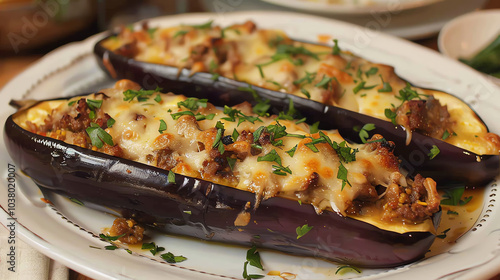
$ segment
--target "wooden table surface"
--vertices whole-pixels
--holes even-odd
[[[12,56],[6,56],[0,57],[0,88],[2,88],[8,81],[14,77],[32,63],[44,55],[42,54],[26,54],[28,55]],[[437,43],[437,35],[429,38],[417,40],[416,43],[434,50],[438,50]],[[94,280],[90,278],[77,272],[70,270],[70,280]],[[484,7],[484,9],[500,9],[500,0],[489,0]],[[500,274],[490,279],[491,280],[500,280]],[[198,11],[196,5],[194,10]]]

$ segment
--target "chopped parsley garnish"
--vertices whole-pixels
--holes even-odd
[[[186,260],[187,260],[187,258],[183,256],[175,256],[173,253],[170,252],[160,255],[162,259],[169,263],[177,263],[182,262]]]
[[[348,180],[347,175],[348,171],[342,163],[348,163],[356,160],[356,154],[358,151],[358,149],[353,149],[349,147],[345,141],[344,141],[339,144],[331,140],[327,135],[320,131],[320,138],[312,139],[312,141],[304,145],[314,152],[319,152],[318,148],[314,145],[321,143],[328,143],[336,152],[339,157],[340,161],[339,170],[338,168],[337,177],[338,179],[342,180],[342,191],[346,184],[352,186]]]
[[[376,67],[372,67],[367,71],[366,70],[365,74],[367,78],[371,75],[373,75],[377,74],[379,69]]]
[[[213,21],[214,20],[210,20],[207,22],[202,24],[194,25],[187,25],[187,26],[197,29],[210,29],[212,27]]]
[[[338,41],[337,39],[333,39],[333,42],[334,44],[332,48],[332,54],[335,55],[340,55],[341,51],[338,45]]]
[[[277,119],[289,120],[293,120],[298,118],[300,115],[300,114],[295,108],[294,104],[293,99],[290,98],[289,100],[289,104],[288,109],[286,112],[282,111],[280,111]]]
[[[110,235],[99,234],[99,237],[107,241],[116,241],[120,238],[126,235],[126,233],[116,236],[108,236]]]
[[[434,159],[440,152],[439,148],[435,145],[433,145],[428,155],[430,160]]]
[[[316,77],[317,73],[315,72],[310,73],[310,72],[305,71],[306,75],[303,77],[299,79],[294,81],[293,84],[295,85],[299,85],[305,82],[308,84],[312,83]]]
[[[275,81],[271,80],[266,80],[266,82],[270,83],[276,86],[280,89],[283,89],[283,86],[279,83]]]
[[[393,110],[389,108],[386,108],[384,111],[385,116],[389,119],[390,119],[393,124],[396,125],[397,125],[396,119],[397,115],[397,113]]]
[[[276,123],[275,125],[271,124],[272,125],[267,126],[266,130],[270,133],[270,136],[272,145],[276,146],[280,146],[282,145],[282,141],[279,142],[275,140],[278,139],[288,135],[288,133],[286,131],[286,127],[282,125],[276,119]]]
[[[276,150],[273,149],[272,151],[267,154],[263,156],[259,156],[257,159],[258,162],[265,161],[270,162],[274,162],[280,165],[282,164],[281,159],[281,157],[277,154]]]
[[[155,242],[150,242],[152,243],[143,243],[141,249],[146,250],[150,250],[150,251],[154,257],[157,253],[164,251],[165,251],[165,249],[164,247],[160,247],[155,244]]]
[[[72,102],[71,100],[68,104],[68,106],[72,106],[73,105],[78,101],[74,100]]]
[[[204,115],[200,113],[197,113],[196,116],[193,112],[189,111],[180,111],[182,112],[172,113],[171,114],[172,119],[176,120],[180,118],[181,116],[186,115],[194,116],[195,117],[197,121],[205,120],[206,119],[211,120],[214,118],[215,114]]]
[[[174,38],[181,36],[183,36],[188,33],[190,32],[187,30],[180,30],[176,32],[173,37]]]
[[[282,176],[286,176],[288,172],[288,174],[292,174],[292,172],[290,168],[289,167],[285,167],[281,166],[272,165],[273,169],[274,167],[273,172],[274,174]]]
[[[224,27],[226,28],[221,29],[221,38],[225,38],[225,31],[227,30],[231,30],[235,32],[235,33],[239,35],[241,34],[240,30],[229,27]]]
[[[363,75],[363,73],[360,67],[359,66],[356,72],[356,77],[361,80],[363,80],[362,73]],[[356,80],[355,82],[357,82]]]
[[[235,129],[233,129],[232,137],[233,141],[237,141],[237,140],[239,136],[239,132]]]
[[[445,205],[456,206],[460,205],[461,206],[467,204],[473,197],[471,196],[462,198],[463,195],[465,190],[465,187],[459,187],[457,188],[447,189],[443,195],[443,199],[441,201],[441,205]]]
[[[107,127],[110,128],[114,125],[116,121],[112,118],[109,118],[106,123]]]
[[[316,54],[301,46],[298,47],[286,44],[281,44],[277,46],[277,53],[274,55],[286,54],[288,57],[285,58],[290,59],[290,56],[303,55],[311,57],[319,61],[319,57]]]
[[[362,81],[356,85],[353,89],[354,94],[357,94],[359,91],[364,90],[368,90],[373,89],[376,85],[369,86],[365,86],[366,82],[364,81]]]
[[[149,28],[147,31],[150,37],[153,38],[155,33],[158,29],[159,28]]]
[[[253,107],[252,112],[260,116],[265,116],[267,112],[271,106],[269,103],[270,101],[266,99],[261,98],[257,93],[252,87],[253,86],[248,85],[248,87],[238,87],[238,90],[250,92],[257,103]]]
[[[253,106],[252,112],[260,116],[263,116],[267,115],[267,112],[271,106],[269,103],[271,101],[262,99],[260,97],[256,99],[258,103]],[[255,94],[254,97],[257,96],[257,97],[259,96]]]
[[[310,133],[313,134],[318,132],[319,130],[319,126],[320,122],[319,121],[314,123],[310,126]]]
[[[224,132],[224,125],[222,122],[218,121],[216,124],[217,131],[215,139],[212,145],[212,148],[217,148],[221,155],[222,154],[223,154],[225,150],[224,147],[224,142],[223,144],[222,139]]]
[[[100,108],[102,106],[103,100],[98,100],[86,99],[86,102],[88,106],[91,110],[94,110]]]
[[[293,157],[297,148],[297,145],[294,146],[294,147],[287,151],[285,152],[291,157]]]
[[[355,130],[353,131],[359,132],[359,136],[362,142],[363,143],[367,143],[366,139],[370,137],[369,136],[368,131],[371,131],[375,129],[375,125],[371,123],[367,123],[369,124],[365,124],[360,130],[359,126],[355,126],[353,129]]]
[[[211,77],[211,80],[216,81],[221,75],[217,73],[213,73]]]
[[[226,159],[231,170],[235,169],[234,168],[234,166],[237,160],[238,159],[234,158],[227,157]]]
[[[399,96],[394,96],[398,99],[402,101],[400,105],[396,108],[394,104],[391,104],[393,108],[394,109],[386,108],[384,112],[386,117],[391,120],[391,121],[394,125],[398,124],[396,122],[396,118],[397,114],[396,112],[400,106],[404,104],[404,102],[416,99],[422,100],[422,96],[427,97],[428,97],[428,95],[422,94],[420,94],[411,88],[411,84],[407,83],[405,88],[404,88],[399,91]],[[392,87],[391,90],[392,92]]]
[[[89,118],[91,119],[95,119],[96,115],[95,110],[101,107],[103,102],[102,100],[98,100],[86,99],[86,103],[90,110],[89,114]]]
[[[253,142],[256,143],[258,142],[260,137],[262,133],[266,128],[267,127],[262,126],[258,128],[253,132]]]
[[[233,122],[235,122],[237,118],[238,120],[238,126],[245,121],[249,121],[253,124],[257,121],[262,122],[262,120],[258,117],[252,116],[248,116],[242,113],[240,110],[234,109],[226,105],[225,104],[223,113],[227,115],[229,117],[225,117],[221,119]]]
[[[307,89],[301,88],[301,92],[309,99],[311,98],[311,96],[309,92],[310,91],[305,90]]]
[[[268,43],[269,47],[273,48],[276,47],[282,43],[285,39],[281,36],[277,35],[277,36],[271,39]]]
[[[400,95],[395,97],[398,98],[396,99],[402,100],[403,104],[405,101],[409,101],[415,99],[422,99],[421,96],[426,96],[427,98],[427,95],[417,93],[416,91],[412,89],[410,84],[408,83],[407,83],[405,88],[401,89],[399,92]]]
[[[343,180],[342,181],[341,191],[342,190],[343,190],[346,184],[347,184],[352,187],[352,186],[348,180],[347,176],[348,172],[348,171],[342,163],[340,163],[337,174],[337,179]]]
[[[173,183],[177,182],[175,180],[175,173],[170,170],[169,170],[167,178],[168,183]]]
[[[312,139],[312,141],[304,145],[307,147],[312,151],[315,153],[319,152],[319,150],[315,145],[320,143],[324,143],[326,142],[325,139],[321,138],[316,138],[318,139]]]
[[[383,84],[382,88],[378,89],[378,92],[391,92],[393,91],[392,87],[389,82],[385,82],[383,79],[382,75],[380,75],[381,81],[382,79],[382,84]]]
[[[263,278],[264,276],[265,275],[252,274],[248,274],[247,269],[248,264],[249,264],[254,267],[264,270],[261,260],[259,252],[257,252],[257,250],[256,246],[252,246],[252,248],[248,250],[246,256],[246,260],[244,264],[243,273],[242,277],[246,280],[257,279]]]
[[[297,238],[298,239],[302,237],[310,231],[313,227],[314,226],[308,226],[308,224],[305,224],[296,228]]]
[[[161,103],[162,99],[160,94],[158,94],[154,99],[155,102],[160,103]]]
[[[342,163],[343,162],[348,163],[356,160],[356,154],[358,151],[358,149],[353,149],[348,146],[347,145],[346,141],[342,141],[339,145],[335,142],[329,142],[331,141],[328,137],[327,139],[327,143],[328,141],[331,147],[335,150],[339,157]]]
[[[136,90],[132,90],[130,89],[123,92],[124,97],[123,101],[131,101],[135,98],[140,102],[144,102],[148,100],[152,94],[161,90],[160,88],[156,88],[155,90],[146,90],[142,89],[137,91]]]
[[[298,47],[292,45],[284,44],[277,45],[277,49],[276,53],[271,56],[271,60],[267,62],[255,65],[258,67],[262,78],[264,78],[264,75],[262,69],[263,66],[266,66],[281,60],[286,59],[290,61],[294,65],[303,65],[304,61],[300,58],[295,59],[295,56],[299,55],[303,55],[311,57],[315,59],[315,60],[319,60],[318,55],[310,51],[302,46]]]
[[[265,65],[262,64],[256,64],[257,69],[258,68],[260,76],[263,78],[265,77],[262,67]]]
[[[116,250],[118,247],[114,245],[110,245],[103,247],[107,250]]]
[[[69,198],[70,200],[71,201],[79,205],[84,206],[84,203],[76,198]]]
[[[447,237],[447,232],[451,229],[449,228],[445,230],[439,235],[436,235],[436,238],[443,239]]]
[[[450,215],[459,215],[459,213],[455,211],[449,210],[447,210],[447,214]]]
[[[107,145],[113,146],[114,145],[113,140],[111,135],[109,134],[95,123],[90,123],[90,127],[86,128],[86,131],[90,138],[92,145],[98,148],[102,148],[104,145],[104,143],[109,144]]]
[[[189,98],[186,99],[186,100],[178,102],[177,104],[178,108],[181,108],[181,106],[186,108],[189,110],[194,111],[198,110],[199,107],[206,108],[207,106],[207,99]]]
[[[167,125],[165,121],[162,118],[160,121],[160,125],[158,130],[161,135],[167,128]]]
[[[342,271],[345,271],[347,269],[353,271],[355,271],[357,273],[361,273],[361,270],[360,269],[350,265],[345,265],[338,267],[338,268],[335,273],[336,274],[337,274]]]
[[[451,136],[456,136],[458,135],[454,132],[450,134],[451,133],[447,130],[445,130],[442,136],[442,140],[445,140]]]
[[[218,66],[216,62],[213,60],[211,60],[209,64],[209,71],[210,73],[214,73]]]
[[[281,157],[277,154],[276,150],[273,149],[272,151],[267,154],[263,156],[259,156],[257,159],[258,162],[264,161],[277,163],[279,165],[272,165],[274,174],[282,176],[286,176],[288,172],[288,174],[292,174],[292,172],[289,167],[286,167],[282,166],[282,164]]]
[[[323,88],[324,89],[328,89],[329,86],[332,80],[332,78],[331,77],[323,76],[322,80],[315,85],[315,87]]]

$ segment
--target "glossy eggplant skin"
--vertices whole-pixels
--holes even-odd
[[[465,185],[474,187],[483,186],[492,181],[500,172],[500,155],[478,155],[439,140],[414,132],[410,144],[406,145],[407,134],[403,127],[394,125],[390,122],[334,106],[329,106],[297,96],[254,86],[251,87],[261,98],[270,100],[271,112],[277,112],[282,111],[288,107],[290,99],[294,102],[295,108],[305,117],[310,124],[320,121],[320,129],[337,129],[344,138],[354,142],[360,142],[359,133],[352,128],[369,123],[375,124],[376,128],[370,133],[378,133],[396,144],[395,154],[400,158],[403,168],[408,171],[410,176],[420,174],[425,177],[432,177],[438,184],[438,188],[446,188]],[[199,72],[192,75],[190,69],[180,69],[170,66],[139,61],[119,55],[103,47],[101,44],[106,38],[95,44],[94,50],[99,66],[114,79],[129,79],[138,83],[147,89],[154,89],[159,87],[165,90],[193,97],[209,99],[212,104],[220,106],[226,105],[231,106],[246,101],[255,104],[255,98],[248,92],[249,84],[223,77],[219,77],[214,81],[211,73]],[[433,146],[437,146],[440,152],[433,160],[428,155]]]
[[[139,222],[153,226],[163,231],[214,241],[251,246],[251,244],[292,254],[310,256],[366,267],[392,267],[412,262],[423,257],[436,237],[430,232],[409,232],[402,234],[380,229],[372,225],[328,211],[318,216],[311,205],[301,205],[297,201],[276,197],[261,202],[260,206],[254,209],[255,197],[252,193],[176,174],[174,183],[168,182],[168,171],[136,162],[111,156],[35,134],[25,130],[16,124],[11,116],[6,121],[4,135],[7,150],[17,166],[43,188],[75,198],[120,210],[125,217],[132,217]],[[234,226],[236,218],[246,211],[250,216],[247,226]],[[313,226],[312,230],[298,240],[296,228],[305,224]],[[441,211],[432,216],[436,229],[440,219]]]

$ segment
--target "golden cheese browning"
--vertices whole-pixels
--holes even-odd
[[[365,144],[349,144],[334,130],[311,133],[309,125],[292,120],[279,119],[275,116],[260,117],[252,113],[252,107],[247,103],[221,110],[204,100],[138,89],[138,85],[127,81],[118,81],[114,88],[103,90],[99,93],[63,101],[44,102],[32,107],[26,114],[16,118],[16,122],[29,131],[55,138],[86,148],[144,163],[174,172],[255,193],[257,203],[263,199],[279,196],[297,200],[304,204],[312,204],[318,213],[327,210],[357,217],[373,216],[381,223],[395,223],[414,224],[426,221],[439,209],[439,199],[433,179],[417,177],[413,181],[400,173],[397,159],[392,152],[394,145],[377,134]]]
[[[333,47],[296,41],[291,39],[283,31],[259,29],[252,21],[223,28],[209,23],[198,25],[183,25],[165,28],[150,28],[143,24],[141,28],[133,30],[124,27],[119,34],[103,42],[103,46],[123,56],[142,61],[190,69],[192,73],[207,72],[248,83],[252,85],[293,94],[327,104],[341,107],[403,125],[407,129],[410,141],[413,130],[479,154],[498,154],[500,150],[496,135],[488,134],[487,128],[469,107],[456,97],[437,91],[417,88],[410,85],[396,75],[393,67],[368,61],[349,52],[340,50],[336,41]]]

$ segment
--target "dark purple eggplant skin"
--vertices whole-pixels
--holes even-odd
[[[407,135],[403,127],[394,125],[390,122],[334,106],[329,106],[297,96],[254,86],[250,86],[261,98],[270,100],[272,114],[286,110],[291,99],[296,109],[305,117],[310,124],[320,121],[320,129],[337,129],[342,136],[352,142],[360,142],[359,133],[355,131],[354,127],[361,127],[365,124],[370,123],[375,124],[376,128],[370,132],[380,134],[386,139],[396,144],[395,153],[402,162],[402,167],[407,170],[410,176],[420,174],[425,177],[432,177],[438,184],[438,188],[446,188],[466,185],[473,187],[484,186],[493,180],[500,172],[500,155],[478,155],[439,140],[414,132],[410,144],[406,145]],[[201,72],[192,75],[190,69],[181,69],[165,65],[142,62],[119,55],[103,47],[100,43],[106,38],[95,44],[94,51],[98,63],[103,71],[115,79],[129,79],[138,83],[146,89],[154,89],[159,87],[166,91],[193,97],[206,98],[215,105],[220,106],[226,105],[231,106],[246,101],[255,104],[254,96],[248,92],[249,84],[222,77],[212,80],[213,74]],[[441,152],[432,160],[428,155],[431,149],[435,144]]]
[[[6,121],[4,132],[6,148],[16,165],[44,190],[49,190],[71,197],[120,210],[125,217],[132,217],[139,222],[169,233],[215,241],[249,246],[254,245],[297,255],[310,256],[359,266],[379,268],[403,265],[422,259],[436,237],[430,232],[410,232],[402,234],[380,229],[372,225],[327,210],[318,216],[311,205],[301,204],[292,200],[276,197],[265,200],[254,210],[255,194],[197,179],[176,174],[174,184],[168,181],[168,171],[136,162],[104,154],[32,133],[18,126],[11,115]],[[234,221],[243,210],[251,214],[250,222],[245,226],[235,226]],[[314,228],[298,240],[296,228],[305,224]],[[441,210],[433,216],[433,223],[437,229],[441,215]],[[246,211],[247,201],[252,206]]]

